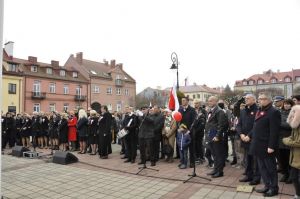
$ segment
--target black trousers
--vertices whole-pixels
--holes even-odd
[[[209,144],[206,144],[205,153],[205,157],[207,158],[208,162],[210,165],[213,164],[214,161],[213,160],[212,152]]]
[[[289,168],[290,170],[289,163],[290,151],[291,150],[287,149],[281,148],[283,149],[279,149],[278,154],[278,160],[282,170],[282,174],[287,175],[289,175]]]
[[[193,164],[194,164],[195,160],[195,155],[196,143],[193,142],[195,142],[195,138],[194,140],[192,135],[191,140],[191,142],[188,147],[189,153],[189,157],[190,165]]]
[[[257,158],[254,156],[249,154],[249,149],[245,149],[246,153],[246,166],[245,170],[246,176],[254,181],[260,181],[261,177],[261,176],[258,165]]]
[[[99,138],[98,150],[100,157],[107,156],[108,156],[109,152],[109,146],[110,142],[109,144],[110,141],[109,136],[111,135],[107,134],[106,135],[105,137],[102,133],[101,135],[100,133]]]
[[[135,132],[131,132],[127,135],[126,135],[124,139],[125,141],[126,155],[129,160],[134,160],[136,159],[137,151],[137,141]]]
[[[223,169],[225,165],[225,160],[224,147],[224,143],[222,139],[221,140],[214,142],[214,141],[210,143],[210,146],[211,150],[214,160],[214,170],[217,172],[223,172]]]
[[[142,163],[146,163],[147,153],[146,155],[147,151],[149,151],[150,159],[151,162],[155,162],[154,152],[153,147],[154,149],[153,144],[153,138],[140,138],[139,141],[140,154],[141,160]]]
[[[278,177],[276,163],[276,159],[274,155],[269,155],[266,157],[257,157],[258,164],[261,175],[266,188],[276,191],[278,191]]]
[[[292,167],[291,168],[291,178],[293,182],[297,197],[298,196],[300,196],[300,169],[299,169]]]
[[[195,145],[196,150],[195,152],[196,154],[196,158],[199,159],[199,158],[204,159],[204,149],[203,144],[204,132],[198,132],[200,133],[196,133],[195,142],[196,142]]]
[[[160,144],[160,140],[156,139],[153,139],[153,144],[154,158],[155,161],[158,161],[159,159]]]
[[[228,132],[225,132],[224,135],[223,139],[224,149],[225,161],[228,157],[228,153],[229,149],[228,144]]]
[[[6,149],[5,148],[8,142],[10,148],[14,146],[15,144],[15,138],[12,131],[7,131],[4,135],[2,132],[2,149]]]

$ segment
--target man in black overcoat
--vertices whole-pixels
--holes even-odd
[[[243,147],[245,151],[246,160],[245,177],[239,180],[241,182],[249,182],[250,185],[256,185],[260,183],[260,180],[261,176],[259,170],[256,156],[251,155],[249,152],[251,141],[247,136],[253,131],[254,122],[256,114],[258,108],[256,104],[256,97],[252,94],[247,94],[245,97],[245,101],[246,105],[245,109],[241,110],[240,115],[240,117],[236,128],[239,135],[241,139],[241,147]]]
[[[189,145],[189,152],[190,168],[193,168],[194,166],[194,159],[195,161],[193,145],[195,140],[195,134],[191,128],[192,125],[196,118],[197,114],[194,108],[189,105],[189,98],[185,97],[183,98],[182,99],[182,104],[180,107],[178,111],[182,114],[182,119],[180,122],[180,124],[184,124],[188,127],[186,128],[191,131],[191,142]]]
[[[249,135],[249,137],[252,141],[250,148],[250,153],[257,157],[258,164],[261,175],[265,185],[266,186],[262,189],[255,190],[259,193],[263,193],[265,197],[270,197],[274,196],[278,194],[278,177],[276,165],[276,159],[275,155],[278,148],[278,141],[280,129],[281,119],[280,111],[272,106],[272,96],[266,93],[261,93],[258,99],[260,108],[256,114],[255,121],[253,129]]]

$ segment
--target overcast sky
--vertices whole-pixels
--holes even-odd
[[[154,87],[160,86],[164,88],[172,86],[176,74],[169,69],[172,63],[170,56],[173,51],[177,53],[179,58],[179,71],[180,85],[184,84],[184,78],[188,77],[190,83],[206,84],[212,87],[229,85],[233,86],[235,80],[243,79],[255,73],[260,73],[269,69],[287,71],[293,68],[300,68],[300,0],[202,0],[179,0],[78,0],[5,0],[4,27],[4,41],[15,41],[14,57],[25,58],[30,55],[37,56],[39,61],[50,63],[53,58],[63,64],[71,54],[82,51],[84,58],[99,61],[116,59],[117,63],[123,63],[125,69],[137,82],[137,92],[149,86]]]

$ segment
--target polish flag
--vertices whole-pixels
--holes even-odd
[[[174,83],[173,88],[171,88],[169,102],[168,106],[170,110],[174,111],[178,111],[179,107],[179,103],[178,101],[176,87]]]

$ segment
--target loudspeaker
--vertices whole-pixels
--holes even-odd
[[[31,151],[29,149],[22,146],[15,146],[14,148],[13,146],[12,152],[12,156],[21,157],[23,157],[23,152]]]
[[[64,165],[73,163],[78,162],[78,158],[74,155],[72,153],[60,151],[56,151],[53,156],[53,163],[62,164]]]

